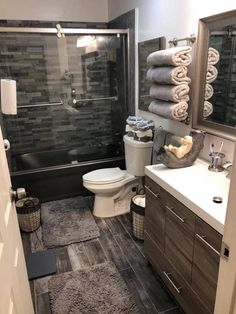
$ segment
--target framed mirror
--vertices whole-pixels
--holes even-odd
[[[236,10],[231,11],[204,18],[199,20],[198,35],[196,54],[196,59],[195,82],[193,85],[193,128],[201,129],[211,134],[215,135],[235,141],[236,139]]]
[[[139,102],[138,102],[140,111],[141,110],[148,111],[148,107],[150,103],[149,91],[151,83],[147,81],[146,76],[148,68],[147,62],[147,58],[149,54],[155,51],[165,49],[166,45],[166,41],[165,37],[160,37],[153,39],[149,40],[138,43],[139,65]]]

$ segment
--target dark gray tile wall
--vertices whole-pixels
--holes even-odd
[[[128,114],[134,114],[135,112],[135,9],[134,9],[116,18],[108,23],[108,28],[127,29],[130,31],[129,35],[130,43],[129,41],[130,57],[129,61],[130,65],[130,80],[129,97],[130,97],[128,105]]]
[[[148,69],[147,58],[149,54],[155,51],[165,49],[165,37],[161,37],[157,38],[141,42],[138,45],[139,70],[139,98],[138,105],[139,109],[146,111],[148,111],[148,107],[151,101],[149,94],[149,90],[151,85],[150,81],[147,80],[147,73]]]
[[[53,34],[9,34],[0,34],[0,78],[11,78],[17,80],[17,94],[18,106],[29,106],[25,108],[19,108],[17,117],[4,116],[4,126],[8,137],[12,145],[12,156],[20,154],[45,150],[72,148],[84,148],[94,146],[106,146],[113,143],[121,143],[122,130],[121,126],[124,119],[125,110],[123,101],[124,87],[124,79],[121,84],[117,74],[123,71],[122,67],[117,56],[120,56],[121,39],[115,38],[103,38],[97,48],[95,53],[76,48],[76,42],[77,36],[69,36],[59,39]],[[54,27],[57,22],[19,21],[0,21],[0,26],[21,26],[44,27]],[[94,98],[114,96],[118,95],[118,101],[98,101],[78,103],[74,111],[71,106],[72,102],[71,91],[73,87],[76,91],[76,98]],[[92,24],[61,22],[62,27],[105,28],[106,24],[100,23],[96,25]],[[32,105],[44,103],[58,102],[63,99],[64,105],[41,107],[29,107]]]

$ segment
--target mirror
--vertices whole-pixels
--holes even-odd
[[[236,10],[204,18],[199,20],[198,36],[196,54],[196,79],[193,85],[193,128],[201,129],[212,134],[235,141],[236,137]]]
[[[147,58],[149,54],[155,51],[165,49],[166,43],[165,37],[160,37],[158,38],[157,38],[141,42],[138,44],[139,62],[139,109],[141,110],[148,111],[148,107],[151,101],[149,95],[150,82],[146,80],[146,76],[148,68],[147,62]]]

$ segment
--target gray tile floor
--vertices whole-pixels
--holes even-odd
[[[56,248],[55,250],[57,258],[57,274],[82,268],[88,266],[102,263],[108,260],[113,261],[134,297],[141,313],[175,314],[179,313],[183,313],[176,304],[160,281],[152,267],[146,265],[143,249],[143,243],[132,237],[132,232],[128,213],[127,215],[103,219],[95,218],[101,234],[100,238],[84,242],[72,244],[64,247]],[[36,314],[51,314],[49,301],[48,284],[49,276],[30,282],[32,295]],[[33,234],[22,233],[22,239],[25,253],[31,252],[31,248],[35,246],[34,241],[40,241],[40,237]],[[88,204],[91,208],[91,198],[87,198]]]

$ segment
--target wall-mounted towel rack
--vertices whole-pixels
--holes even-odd
[[[196,35],[194,34],[192,34],[188,37],[181,38],[177,39],[179,38],[174,38],[168,42],[170,45],[177,46],[178,42],[182,41],[186,41],[188,43],[194,43],[196,40]]]

